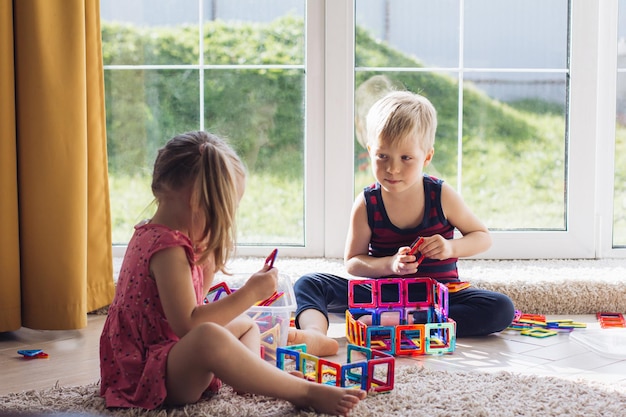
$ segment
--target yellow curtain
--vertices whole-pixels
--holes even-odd
[[[114,293],[106,144],[104,93],[99,10],[99,0],[0,0],[0,325],[0,332],[16,330],[22,327],[47,330],[78,329],[86,326],[88,312],[109,304]]]

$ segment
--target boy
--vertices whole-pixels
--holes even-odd
[[[488,229],[472,212],[458,193],[441,180],[424,174],[423,169],[432,161],[437,120],[436,111],[428,99],[422,96],[408,92],[397,91],[389,93],[374,104],[367,115],[367,147],[376,183],[368,187],[356,198],[352,209],[344,256],[345,265],[348,273],[355,276],[371,278],[390,277],[429,277],[445,284],[460,282],[457,267],[457,258],[473,256],[488,249],[492,243]],[[344,313],[348,306],[348,279],[320,272],[301,276],[294,286],[297,303],[296,322],[297,329],[290,330],[288,344],[307,343],[307,352],[320,356],[335,355],[339,349],[337,341],[327,336],[328,312]],[[456,337],[481,336],[500,331],[509,326],[514,317],[514,305],[506,295],[470,287],[456,291],[450,285],[449,304],[449,315],[457,324]],[[424,239],[416,246],[417,252],[411,254],[411,244],[419,237]],[[463,236],[454,240],[455,228]]]

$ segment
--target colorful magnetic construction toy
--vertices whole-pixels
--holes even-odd
[[[346,312],[346,333],[348,341],[355,345],[382,351],[392,355],[404,355],[411,356],[428,354],[433,355],[451,353],[455,350],[456,340],[456,323],[448,317],[448,288],[434,279],[428,278],[377,278],[379,279],[349,280],[349,308]],[[369,290],[370,300],[355,300],[355,289],[359,285]],[[371,315],[373,323],[369,326],[354,317],[355,316]],[[383,317],[389,316],[396,325],[382,325]],[[386,294],[398,294],[392,299],[385,299],[383,288]],[[424,294],[422,298],[413,300],[414,294]],[[397,289],[393,292],[386,288]]]
[[[622,314],[615,312],[599,312],[595,315],[600,324],[601,328],[622,328],[626,327],[626,323]]]
[[[303,373],[305,378],[311,381],[347,388],[359,388],[369,392],[384,392],[392,390],[394,385],[394,375],[395,359],[392,355],[376,350],[347,343],[347,363],[340,364],[306,353],[306,344],[279,347],[277,351],[276,366],[282,370],[286,370],[286,366],[290,363],[292,368]]]
[[[542,338],[556,335],[560,332],[570,332],[577,328],[585,328],[587,324],[566,319],[547,321],[545,315],[539,314],[529,314],[516,310],[514,318],[511,324],[507,329],[512,330],[519,331],[521,335]]]
[[[45,359],[49,357],[49,355],[42,350],[40,349],[27,349],[23,350],[18,350],[17,353],[23,356],[24,359]]]
[[[281,336],[281,329],[284,318],[274,315],[270,312],[261,311],[249,312],[249,314],[258,325],[261,333],[261,356],[267,360],[276,360],[276,352]],[[205,304],[216,301],[230,294],[237,290],[229,288],[228,283],[221,282],[211,287],[204,299]],[[257,306],[269,306],[282,296],[284,292],[277,292],[269,298],[261,302],[257,303]]]
[[[261,340],[262,356],[267,360],[275,360],[277,351],[281,337],[282,317],[275,316],[268,312],[258,312],[252,317],[258,325],[261,332]]]

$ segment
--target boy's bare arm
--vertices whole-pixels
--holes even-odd
[[[425,243],[420,247],[420,251],[427,257],[435,259],[447,259],[453,257],[459,258],[472,256],[485,251],[491,246],[491,237],[488,229],[484,224],[470,209],[459,194],[451,187],[444,183],[442,189],[442,194],[441,198],[444,214],[450,223],[454,225],[461,233],[462,237],[457,239],[447,240],[440,236],[434,236],[425,239]]]
[[[411,273],[415,273],[417,269],[417,264],[413,255],[408,255],[409,247],[401,248],[397,255],[377,258],[369,255],[369,245],[371,234],[367,219],[367,213],[364,200],[361,194],[355,201],[353,205],[348,233],[346,241],[344,257],[344,263],[349,274],[361,277],[375,278],[395,274],[401,275]]]

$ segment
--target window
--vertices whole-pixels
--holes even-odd
[[[616,56],[618,33],[624,38],[623,6],[618,20],[616,11],[626,0],[601,2],[522,0],[228,0],[110,0],[101,3],[114,238],[114,242],[124,244],[151,199],[148,183],[155,150],[171,136],[184,130],[206,129],[230,138],[248,164],[251,174],[239,217],[239,254],[265,255],[268,245],[280,247],[283,255],[341,257],[353,196],[372,180],[359,138],[359,121],[374,98],[366,88],[377,82],[422,93],[431,99],[440,113],[435,158],[429,172],[452,184],[493,231],[494,247],[484,257],[515,258],[625,256],[618,248],[626,245],[625,141],[620,114],[625,67]]]
[[[567,230],[566,180],[568,99],[569,95],[569,1],[472,0],[468,1],[356,0],[356,99],[357,123],[373,98],[389,88],[399,88],[421,93],[429,98],[438,111],[439,124],[434,159],[427,169],[428,173],[444,179],[463,194],[467,202],[491,230]],[[362,176],[364,164],[357,164],[356,178]],[[357,183],[359,191],[370,182],[369,177],[365,183]]]
[[[305,246],[304,194],[305,116],[306,87],[304,18],[306,6],[304,0],[261,1],[239,0],[234,1],[112,0],[101,4],[107,114],[108,147],[113,219],[113,241],[125,244],[132,233],[132,226],[153,211],[148,207],[152,199],[149,185],[152,165],[158,149],[173,135],[191,130],[205,129],[228,139],[248,166],[249,174],[246,192],[239,209],[238,244],[243,245]]]

